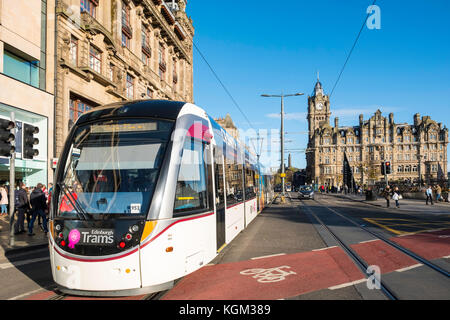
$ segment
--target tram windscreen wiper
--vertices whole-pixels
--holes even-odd
[[[79,217],[83,220],[88,220],[87,213],[83,208],[80,203],[70,192],[69,188],[63,183],[60,182],[56,184],[62,189],[62,190],[76,212]]]

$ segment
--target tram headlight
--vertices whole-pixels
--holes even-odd
[[[130,227],[129,230],[131,233],[135,233],[135,232],[139,231],[139,227],[138,225],[134,225]]]

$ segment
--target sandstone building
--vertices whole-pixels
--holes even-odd
[[[57,55],[55,123],[55,152],[56,158],[60,153],[65,139],[71,127],[81,114],[103,104],[127,100],[148,99],[166,99],[193,102],[193,42],[194,30],[191,19],[185,14],[186,0],[167,1],[157,0],[58,0],[56,8],[57,28]]]
[[[308,111],[307,116],[309,131],[308,145],[306,150],[307,170],[307,182],[320,185],[343,186],[343,171],[344,153],[347,157],[357,185],[372,185],[385,179],[381,172],[381,167],[383,160],[391,162],[392,174],[388,176],[390,182],[419,184],[443,182],[447,180],[447,157],[448,129],[428,116],[421,117],[418,113],[413,116],[413,124],[399,123],[394,122],[394,114],[390,113],[388,117],[384,117],[379,109],[366,121],[361,113],[358,125],[343,127],[339,126],[339,118],[334,118],[334,126],[330,125],[331,109],[329,97],[324,92],[321,84],[318,79],[313,92],[308,98]]]

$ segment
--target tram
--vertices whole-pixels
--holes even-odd
[[[50,227],[49,240],[52,277],[61,291],[68,294],[92,296],[127,296],[169,290],[176,280],[206,265],[252,221],[273,196],[272,179],[247,149],[233,138],[201,108],[189,103],[159,100],[139,100],[112,104],[97,108],[81,116],[73,126],[67,138],[56,170],[49,222]]]

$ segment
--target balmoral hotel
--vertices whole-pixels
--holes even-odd
[[[447,159],[448,129],[428,116],[412,115],[413,124],[399,123],[394,120],[394,114],[390,113],[388,117],[384,117],[379,109],[369,119],[365,120],[363,114],[359,115],[359,123],[353,126],[339,126],[339,118],[334,118],[334,126],[330,126],[331,110],[329,96],[325,94],[321,84],[318,79],[313,92],[308,99],[308,113],[309,139],[306,157],[307,161],[307,179],[309,183],[333,186],[343,186],[343,173],[344,155],[346,155],[356,184],[361,185],[372,185],[379,181],[384,181],[384,176],[381,172],[381,163],[388,160],[391,164],[392,174],[389,175],[389,181],[396,183],[425,184],[442,182],[447,180]]]
[[[193,60],[192,47],[194,32],[192,21],[185,13],[187,0],[166,1],[156,0],[59,0],[56,5],[57,23],[57,54],[55,126],[55,156],[58,157],[67,134],[73,124],[82,113],[103,104],[127,100],[144,99],[166,99],[193,102]]]

